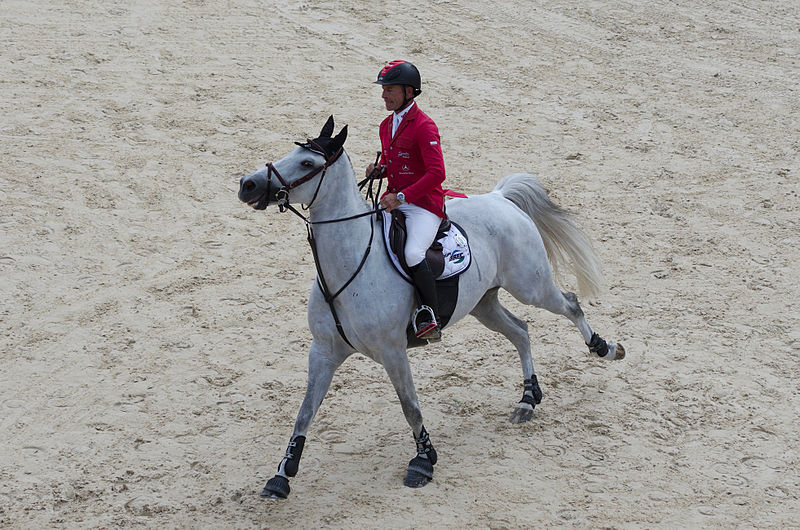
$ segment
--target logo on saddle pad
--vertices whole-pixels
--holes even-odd
[[[457,249],[450,253],[449,257],[449,261],[455,264],[461,264],[466,258],[466,254],[462,251]]]

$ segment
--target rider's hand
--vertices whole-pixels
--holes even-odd
[[[372,163],[368,165],[365,172],[365,176],[368,178],[374,169],[376,164]]]
[[[386,210],[384,211],[390,212],[394,209],[398,207],[403,203],[397,200],[397,195],[394,193],[389,193],[383,196],[380,201],[380,205]]]

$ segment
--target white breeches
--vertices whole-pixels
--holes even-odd
[[[401,204],[398,208],[405,216],[407,239],[404,251],[406,263],[410,267],[414,266],[420,263],[424,260],[426,251],[431,245],[435,238],[442,219],[435,214],[421,207],[411,204]]]

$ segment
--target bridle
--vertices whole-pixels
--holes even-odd
[[[325,156],[325,163],[304,176],[289,184],[286,181],[271,162],[266,165],[268,169],[267,180],[267,189],[264,195],[260,198],[256,207],[258,209],[265,209],[270,203],[270,192],[272,185],[272,179],[273,173],[282,186],[275,192],[274,197],[278,205],[281,212],[283,212],[288,208],[294,209],[290,207],[289,200],[289,191],[313,179],[317,174],[322,173],[314,193],[310,202],[301,208],[307,210],[316,199],[323,180],[328,168],[337,161],[343,152],[343,148],[341,147],[329,157],[326,156],[326,151],[313,140],[308,139],[308,144],[298,144],[312,151]]]
[[[290,210],[305,222],[307,230],[307,239],[309,243],[317,272],[317,283],[329,307],[337,329],[340,335],[350,347],[355,348],[346,335],[335,308],[333,302],[353,281],[363,268],[370,253],[372,244],[374,239],[375,223],[370,219],[371,231],[369,241],[358,267],[346,282],[333,294],[329,288],[319,262],[316,242],[313,231],[313,225],[328,224],[347,221],[374,214],[378,215],[384,209],[378,206],[378,194],[380,190],[380,185],[376,194],[372,193],[372,182],[381,176],[376,172],[360,183],[359,190],[366,181],[370,182],[368,195],[372,200],[374,209],[347,217],[318,221],[312,221],[291,205],[289,198],[289,191],[307,182],[322,172],[315,191],[310,202],[300,206],[305,210],[309,209],[316,199],[326,172],[331,165],[336,162],[343,152],[341,146],[333,155],[327,157],[323,165],[290,184],[283,178],[272,163],[268,163],[267,190],[258,203],[258,209],[264,209],[269,203],[271,180],[273,173],[281,184],[281,188],[274,194],[281,213]],[[297,144],[323,155],[327,152],[312,140],[308,140],[308,144]]]

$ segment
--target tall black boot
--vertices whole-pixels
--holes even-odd
[[[417,337],[423,339],[430,341],[436,341],[441,339],[441,332],[436,316],[438,313],[438,300],[434,277],[427,260],[424,260],[417,265],[410,268],[412,275],[412,279],[419,295],[421,304],[414,314],[414,325]]]

